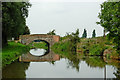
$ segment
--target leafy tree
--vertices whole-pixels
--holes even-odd
[[[96,37],[95,29],[94,29],[92,34],[92,38]]]
[[[50,32],[46,34],[50,35],[56,35],[54,28],[52,31],[48,31]]]
[[[28,26],[26,26],[24,31],[23,35],[28,34],[30,34],[30,28],[29,30]]]
[[[82,38],[87,38],[87,32],[85,28],[84,31],[82,35]]]
[[[98,17],[100,18],[100,21],[96,23],[99,24],[103,27],[105,27],[103,28],[109,32],[109,33],[108,35],[109,39],[113,39],[113,41],[116,45],[117,50],[120,54],[120,1],[118,2],[106,2],[108,1],[104,2],[105,3],[101,4],[101,12],[100,12]]]
[[[80,43],[79,33],[79,29],[77,29],[75,33],[73,33],[69,36],[70,42],[70,50],[73,51],[73,54],[76,54],[77,44],[79,41]]]
[[[23,34],[26,26],[26,20],[25,20],[28,16],[28,8],[32,5],[28,2],[2,2],[2,44],[3,46],[7,44],[7,39],[10,38],[14,37],[15,38],[19,37],[20,34]]]

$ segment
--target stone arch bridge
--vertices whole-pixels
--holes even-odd
[[[52,35],[42,34],[32,34],[30,35],[20,35],[19,40],[22,44],[28,45],[29,44],[35,40],[41,40],[49,43],[50,48],[52,45],[60,40],[60,36],[56,35]]]
[[[55,61],[60,60],[60,56],[57,54],[56,54],[52,51],[51,51],[45,55],[41,56],[36,56],[32,55],[29,51],[27,54],[24,54],[19,57],[19,61],[26,62],[32,62],[30,61],[34,62],[38,62],[51,61]]]

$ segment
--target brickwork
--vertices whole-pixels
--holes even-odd
[[[32,41],[36,40],[40,40],[47,41],[50,45],[51,47],[56,41],[57,43],[60,39],[60,36],[56,35],[52,35],[42,34],[33,34],[31,35],[21,35],[19,38],[19,42],[21,42],[23,44],[27,45],[31,43]]]
[[[28,62],[32,62],[30,61],[35,62],[33,61],[38,62],[51,61],[55,61],[60,60],[60,56],[51,51],[49,53],[43,56],[38,57],[40,56],[35,56],[28,52],[27,54],[23,54],[23,55],[19,57],[19,61]]]

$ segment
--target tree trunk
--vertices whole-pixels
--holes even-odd
[[[6,34],[2,33],[2,47],[6,46],[7,44],[7,38]]]
[[[103,35],[105,39],[105,28],[104,30],[104,35]]]

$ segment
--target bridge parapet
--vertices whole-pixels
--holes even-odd
[[[33,41],[36,40],[42,40],[48,42],[50,45],[51,46],[55,43],[59,41],[60,40],[60,36],[56,35],[52,35],[42,34],[32,34],[30,35],[20,35],[19,40],[22,44],[26,44],[27,45]]]

